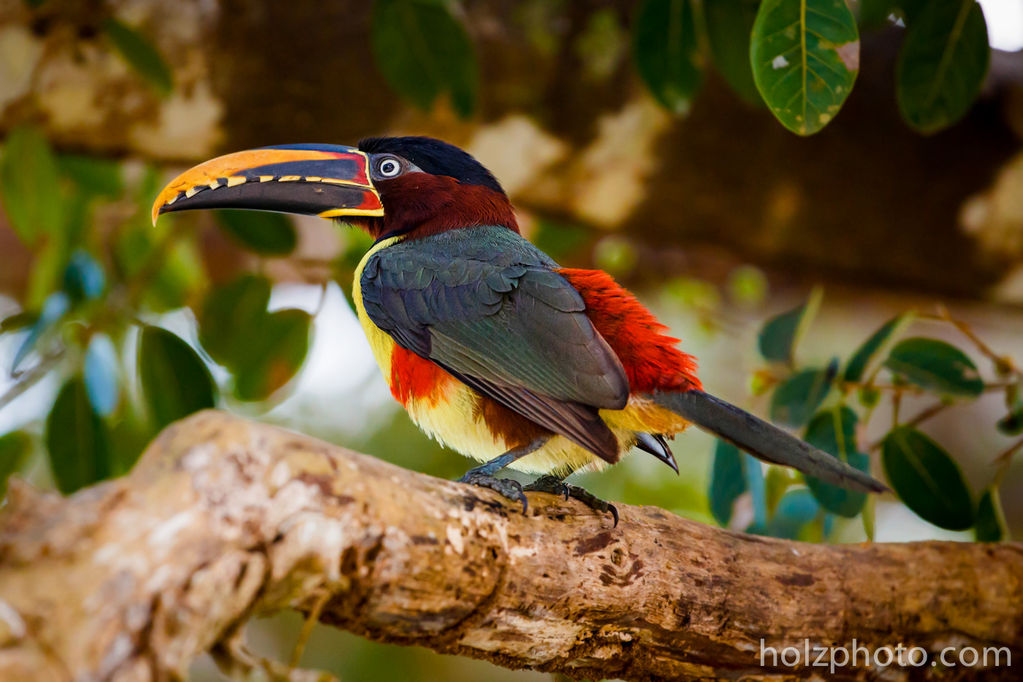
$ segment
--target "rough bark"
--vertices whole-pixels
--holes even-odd
[[[150,680],[182,675],[199,652],[216,649],[225,661],[238,663],[237,632],[250,616],[292,606],[306,611],[324,602],[321,620],[375,639],[481,658],[509,667],[557,671],[572,677],[643,679],[731,678],[778,679],[809,677],[815,669],[757,666],[760,641],[775,647],[858,642],[871,647],[900,643],[934,652],[945,646],[1008,646],[1018,666],[1023,647],[1023,546],[939,542],[845,546],[812,545],[737,534],[688,521],[651,507],[621,507],[621,525],[551,495],[531,494],[528,515],[492,493],[412,472],[284,430],[208,411],[175,424],[155,440],[131,474],[62,499],[15,485],[0,524],[0,680]],[[977,669],[946,670],[941,679],[966,678]],[[868,678],[872,671],[844,670],[851,677]],[[1012,667],[987,672],[1008,677]],[[930,665],[909,672],[933,674]]]

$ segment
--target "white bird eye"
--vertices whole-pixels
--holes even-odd
[[[385,158],[379,162],[378,169],[378,173],[381,177],[388,178],[394,177],[400,174],[402,169],[400,162],[396,159],[392,158]]]

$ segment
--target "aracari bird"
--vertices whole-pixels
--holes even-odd
[[[614,508],[562,479],[575,471],[599,469],[614,463],[635,445],[679,471],[666,441],[692,423],[766,461],[792,467],[830,483],[855,490],[879,492],[887,489],[873,478],[744,411],[703,391],[693,357],[676,348],[678,342],[636,298],[603,271],[564,268],[520,235],[512,205],[495,177],[469,154],[440,140],[420,136],[364,139],[357,148],[322,144],[283,145],[229,154],[198,165],[173,180],[157,197],[152,215],[187,209],[238,208],[322,216],[358,226],[376,239],[355,270],[354,306],[390,391],[420,428],[443,444],[482,462],[459,480],[488,487],[527,506],[523,489],[516,481],[494,477],[504,467],[543,475],[525,489],[572,495],[596,509],[618,515]]]

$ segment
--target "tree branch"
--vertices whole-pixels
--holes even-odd
[[[576,503],[532,493],[528,515],[490,492],[428,477],[283,430],[207,411],[171,426],[152,444],[130,476],[92,487],[65,499],[15,484],[0,523],[0,680],[144,680],[183,676],[195,655],[214,648],[223,654],[249,617],[291,606],[307,612],[322,601],[321,620],[377,640],[481,658],[504,666],[562,672],[572,677],[785,679],[811,676],[820,669],[758,666],[760,642],[773,647],[844,644],[921,646],[933,653],[946,646],[1004,646],[1023,662],[1023,546],[934,542],[824,546],[742,535],[691,522],[651,507],[622,507],[619,527]],[[954,668],[942,680],[975,675],[978,669]]]

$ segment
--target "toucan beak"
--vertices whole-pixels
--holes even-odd
[[[195,209],[235,208],[312,215],[328,218],[352,216],[384,216],[380,197],[369,178],[367,154],[353,147],[319,144],[300,144],[269,147],[233,153],[200,164],[179,175],[161,191],[152,208],[154,226],[159,215],[166,212]]]

